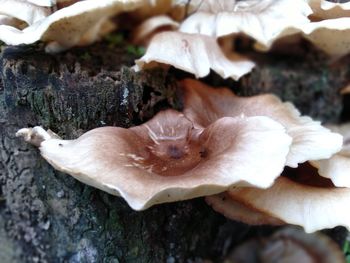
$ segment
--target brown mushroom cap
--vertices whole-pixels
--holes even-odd
[[[267,216],[271,216],[289,224],[293,224],[303,226],[306,232],[312,232],[326,228],[332,228],[336,226],[341,225],[350,229],[350,212],[346,208],[350,201],[350,188],[336,188],[329,185],[317,186],[294,181],[286,177],[282,176],[277,178],[273,186],[267,189],[259,189],[251,187],[237,187],[228,191],[226,197],[242,204],[251,210],[257,210]],[[226,200],[225,204],[221,203],[220,211],[225,211],[230,210],[230,202]],[[214,209],[216,204],[210,196],[205,199],[212,204]],[[320,180],[313,176],[314,181]],[[240,219],[235,216],[234,220]],[[241,216],[244,222],[245,217]],[[230,217],[230,213],[225,215]]]
[[[168,110],[158,114],[151,120],[142,125],[128,129],[109,127],[98,128],[88,132],[75,140],[46,139],[48,135],[44,133],[40,148],[42,156],[57,169],[68,173],[83,182],[113,194],[122,196],[134,210],[141,210],[155,204],[192,198],[224,191],[233,185],[252,185],[265,188],[271,185],[275,179],[282,171],[291,140],[281,125],[266,117],[253,117],[223,118],[204,129],[194,129],[192,123],[182,114],[172,110]],[[33,134],[34,129],[25,129],[19,131],[17,135],[22,136],[30,142],[33,137],[38,142],[37,135]],[[40,128],[35,131],[41,133]]]
[[[184,112],[187,117],[200,127],[205,127],[220,118],[227,116],[231,117],[240,116],[266,116],[282,124],[286,129],[288,134],[294,139],[288,156],[286,165],[296,168],[298,164],[309,160],[317,160],[327,158],[340,150],[342,145],[342,136],[327,129],[321,126],[320,122],[314,121],[309,116],[301,116],[299,111],[290,103],[283,103],[280,99],[275,96],[270,94],[247,97],[238,97],[229,90],[225,88],[215,89],[205,84],[195,80],[187,79],[182,81],[181,85],[184,92]]]

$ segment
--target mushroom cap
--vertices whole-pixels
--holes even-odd
[[[350,4],[349,2],[341,3],[332,2],[325,0],[308,0],[308,3],[312,10],[312,17],[323,20],[327,19],[331,19],[345,17],[349,17],[350,15]]]
[[[136,63],[135,70],[140,70],[152,62],[156,62],[170,65],[193,74],[198,78],[203,77],[209,74],[211,69],[218,73],[221,77],[226,78],[231,77],[236,80],[251,71],[254,66],[254,63],[242,57],[237,57],[233,60],[229,60],[222,51],[214,38],[197,34],[190,34],[178,32],[172,32],[170,31],[157,34],[152,38],[144,56],[137,60]]]
[[[147,43],[153,34],[157,32],[162,31],[165,29],[169,30],[170,29],[176,29],[179,27],[179,23],[173,20],[168,16],[164,15],[160,15],[149,18],[142,23],[133,31],[132,42],[137,44],[142,43]]]
[[[313,121],[309,116],[301,116],[300,112],[290,103],[284,103],[274,95],[268,94],[249,97],[238,97],[226,88],[215,89],[199,81],[190,79],[182,80],[181,86],[184,91],[184,112],[187,117],[200,127],[206,127],[221,117],[250,116],[266,116],[280,123],[285,127],[287,132],[293,139],[290,151],[288,155],[286,165],[296,168],[298,164],[309,160],[317,160],[331,157],[332,155],[340,150],[342,146],[342,136],[329,130],[321,125],[319,121]]]
[[[341,225],[350,230],[350,212],[347,208],[350,201],[350,188],[319,187],[302,184],[291,180],[281,175],[269,189],[260,189],[252,187],[239,187],[231,189],[227,192],[227,196],[235,201],[243,204],[247,207],[255,209],[262,213],[290,224],[300,225],[304,228],[306,232],[312,232],[327,228],[331,228]],[[206,200],[212,204],[215,210],[215,207],[211,197],[206,197]],[[220,210],[230,210],[230,208],[223,208],[223,204],[221,204]],[[229,207],[231,202],[224,203]],[[237,220],[237,217],[232,218]]]
[[[225,260],[224,263],[256,263],[260,262],[269,263],[275,262],[284,263],[300,262],[305,263],[345,263],[345,258],[343,253],[336,243],[327,236],[321,233],[307,234],[303,231],[294,227],[285,227],[267,238],[252,239],[235,248]]]
[[[222,118],[204,129],[194,129],[192,123],[182,114],[172,110],[168,110],[157,114],[154,118],[142,125],[128,129],[113,127],[104,127],[91,130],[75,140],[47,139],[47,134],[43,134],[40,149],[42,156],[57,169],[70,174],[78,180],[113,194],[122,196],[134,210],[142,210],[155,204],[192,198],[224,191],[233,185],[253,185],[259,187],[269,187],[282,171],[291,140],[281,125],[266,117],[234,118]],[[18,136],[23,136],[29,143],[33,137],[38,145],[38,136],[32,128],[18,131]]]
[[[331,157],[327,159],[319,160],[314,161],[310,162],[314,167],[318,168],[318,173],[322,176],[331,179],[335,186],[340,187],[346,187],[350,188],[350,125],[348,122],[347,124],[337,125],[328,125],[327,127],[333,131],[341,134],[344,138],[344,143],[341,151],[335,154]]]
[[[309,22],[307,16],[313,12],[304,0],[249,0],[245,1],[229,0],[198,0],[196,1],[190,1],[195,12],[186,19],[180,27],[180,31],[188,33],[196,33],[203,34],[215,37],[220,37],[234,34],[243,33],[253,38],[261,45],[266,47],[270,47],[276,36],[287,35],[289,30],[293,33],[295,27]]]
[[[314,45],[329,55],[335,57],[340,57],[345,55],[349,53],[350,49],[350,17],[341,17],[343,18],[330,19],[317,22],[314,22],[307,24],[300,28],[303,34],[303,37],[310,41]]]
[[[36,5],[39,6],[51,7],[55,6],[57,2],[62,2],[62,0],[61,1],[59,0],[26,0],[26,1]]]
[[[34,24],[34,23],[43,19],[48,16],[51,12],[49,8],[44,7],[36,5],[28,1],[24,0],[0,0],[0,14],[15,18],[23,21],[30,25]]]
[[[86,1],[81,1],[59,10],[22,30],[17,29],[6,25],[0,25],[0,40],[10,45],[29,44],[33,43],[39,40],[47,41],[48,42],[53,41],[54,44],[50,46],[46,51],[53,52],[61,51],[62,49],[71,47],[79,43],[80,40],[87,34],[98,31],[95,27],[97,25],[101,25],[101,22],[119,13],[133,10],[143,5],[143,0],[101,0],[97,1],[93,0],[84,0]]]
[[[20,28],[27,25],[26,24],[26,23],[13,17],[5,15],[0,15],[0,25],[6,25],[15,27]]]

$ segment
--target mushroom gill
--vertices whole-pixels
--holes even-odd
[[[283,126],[266,117],[251,117],[221,118],[207,127],[198,129],[193,127],[193,123],[182,114],[173,110],[168,110],[159,113],[151,120],[141,125],[127,129],[115,127],[105,127],[92,130],[84,134],[76,140],[62,140],[38,127],[31,129],[23,129],[17,132],[17,136],[22,136],[27,141],[39,146],[42,156],[57,169],[70,174],[78,180],[113,194],[122,196],[134,210],[141,210],[158,203],[169,202],[218,193],[226,190],[234,185],[251,185],[264,188],[269,187],[281,172],[292,140],[285,132]]]

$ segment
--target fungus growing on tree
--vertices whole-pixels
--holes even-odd
[[[142,23],[133,31],[132,42],[136,44],[141,44],[148,45],[148,43],[154,34],[164,31],[173,30],[177,29],[179,27],[179,23],[175,21],[168,16],[164,15],[158,15],[160,16],[155,16],[146,20]]]
[[[297,167],[298,163],[302,163],[306,161],[324,159],[328,158],[332,155],[340,150],[342,146],[342,136],[329,130],[321,125],[320,122],[314,121],[309,116],[301,116],[299,111],[290,103],[284,103],[274,95],[268,94],[249,97],[238,97],[229,90],[225,88],[214,89],[196,80],[187,79],[182,81],[182,88],[184,91],[184,114],[199,127],[206,127],[218,119],[224,117],[233,117],[242,115],[247,116],[266,116],[278,122],[284,126],[287,132],[293,139],[290,151],[288,155],[286,165],[293,167]]]
[[[350,26],[350,3],[335,3],[323,0],[309,0],[307,1],[311,8],[312,12],[309,17],[312,22],[296,25],[295,27],[296,33],[309,41],[316,47],[330,56],[334,58],[339,58],[349,53],[350,49],[350,40],[349,36]],[[277,38],[283,37],[283,34]]]
[[[340,134],[344,137],[344,141],[342,149],[331,157],[327,159],[313,161],[310,163],[318,169],[318,173],[322,176],[331,179],[334,185],[338,187],[346,187],[350,188],[350,124],[348,123],[337,126],[333,125],[328,126],[331,130]]]
[[[308,0],[308,3],[312,10],[312,14],[310,17],[312,21],[318,21],[328,19],[332,19],[344,17],[350,17],[350,3],[348,2],[342,3],[336,2],[332,2],[325,0]]]
[[[0,0],[0,14],[10,17],[15,18],[24,22],[28,25],[31,25],[43,19],[48,16],[52,12],[49,8],[42,6],[36,4],[29,1],[23,0]]]
[[[35,23],[27,23],[30,25],[22,30],[9,25],[0,25],[0,40],[10,45],[31,44],[39,40],[49,43],[48,44],[45,51],[52,52],[58,52],[76,45],[84,45],[89,44],[97,40],[100,36],[109,32],[113,28],[109,22],[110,18],[120,13],[134,10],[142,5],[144,1],[138,0],[101,0],[97,1],[93,0],[87,0],[74,3],[65,8],[60,9],[47,16],[42,16],[38,19],[30,13],[27,13],[28,9],[24,9],[24,13],[29,17],[20,16],[19,19],[27,21],[35,21]],[[40,10],[45,7],[36,6]],[[14,10],[8,8],[5,10]]]
[[[198,34],[190,34],[172,31],[158,33],[152,38],[144,56],[137,60],[136,61],[135,70],[140,70],[154,64],[155,62],[163,64],[171,65],[177,68],[191,73],[198,77],[203,77],[209,74],[211,69],[224,78],[232,77],[233,79],[237,79],[251,71],[255,64],[248,59],[238,56],[232,60],[228,59],[220,48],[215,38]]]
[[[252,187],[237,187],[219,195],[206,197],[207,202],[216,210],[222,213],[229,218],[253,224],[281,224],[281,222],[302,226],[306,232],[312,232],[341,225],[350,229],[350,212],[345,208],[350,200],[350,188],[338,188],[328,179],[322,177],[317,173],[317,169],[306,163],[295,169],[287,168],[269,189],[260,189]],[[231,210],[235,209],[237,203],[241,204],[245,209],[242,214]],[[246,215],[250,215],[245,211],[251,212],[252,217],[259,216],[264,219],[260,221],[251,218],[247,219]]]
[[[192,123],[181,113],[171,110],[158,113],[154,118],[142,125],[127,129],[115,127],[105,127],[92,130],[75,140],[64,140],[58,139],[39,127],[19,130],[16,136],[23,136],[25,140],[39,146],[42,156],[57,169],[70,174],[77,179],[112,194],[122,196],[134,210],[141,210],[155,204],[186,199],[218,193],[226,190],[233,185],[252,185],[265,188],[270,186],[281,172],[292,140],[285,132],[283,126],[266,117],[250,117],[222,118],[203,129],[194,128]]]
[[[224,78],[232,78],[237,80],[242,76],[250,72],[255,65],[252,61],[234,52],[231,45],[228,49],[219,45],[219,38],[226,37],[221,41],[233,43],[233,35],[244,34],[253,38],[265,47],[269,47],[277,36],[285,35],[296,32],[296,26],[309,21],[307,17],[311,12],[310,7],[302,0],[295,1],[287,0],[272,1],[268,0],[260,1],[252,0],[248,1],[224,0],[217,1],[207,0],[201,1],[197,0],[188,2],[188,11],[190,15],[180,23],[180,28],[173,32],[163,32],[154,36],[150,42],[145,55],[136,61],[135,69],[140,70],[146,67],[153,66],[157,63],[170,65],[193,74],[198,78],[208,75],[211,69]],[[285,10],[288,6],[289,11],[281,17],[281,10]],[[279,20],[279,24],[274,22],[277,16]]]
[[[276,36],[286,35],[295,32],[295,28],[310,21],[307,17],[313,12],[304,0],[249,0],[245,1],[229,0],[196,0],[190,2],[190,12],[194,11],[182,24],[180,28],[181,32],[203,34],[217,38],[232,35],[243,34],[252,38],[266,48],[270,47]]]

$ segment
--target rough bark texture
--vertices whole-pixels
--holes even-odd
[[[74,138],[89,129],[105,125],[128,127],[145,121],[160,109],[167,107],[181,108],[181,94],[177,94],[174,76],[181,76],[175,70],[168,74],[160,69],[142,73],[135,73],[126,67],[132,65],[133,57],[121,48],[110,48],[107,44],[101,43],[88,48],[76,49],[56,56],[46,55],[39,47],[3,47],[0,59],[0,150],[0,262],[199,262],[203,259],[220,260],[229,249],[248,237],[273,231],[274,228],[260,227],[250,227],[243,224],[227,220],[210,209],[201,198],[184,202],[156,206],[142,212],[136,212],[130,209],[123,200],[82,184],[69,176],[54,170],[40,156],[37,150],[13,136],[19,128],[37,125],[52,129],[64,138]],[[302,112],[325,121],[336,121],[340,116],[342,109],[342,99],[338,92],[347,82],[350,71],[346,62],[330,65],[324,59],[312,60],[305,58],[287,59],[277,57],[260,66],[251,74],[238,83],[223,81],[212,75],[205,81],[218,85],[226,84],[244,96],[264,92],[273,92],[296,103]],[[329,232],[341,243],[346,233],[341,227]]]

